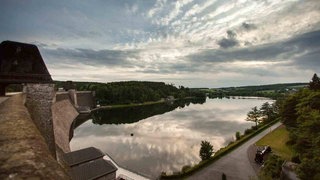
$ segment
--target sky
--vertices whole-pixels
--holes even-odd
[[[0,41],[8,40],[36,44],[39,49],[48,69],[54,80],[67,80],[100,82],[129,81],[133,80],[144,81],[158,81],[191,87],[222,87],[310,81],[314,73],[320,74],[320,0],[314,0],[92,0],[88,1],[70,0],[66,1],[62,0],[47,1],[39,0],[0,0]]]

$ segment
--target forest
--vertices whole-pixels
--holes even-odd
[[[83,91],[95,91],[97,100],[100,105],[127,104],[141,103],[153,101],[157,101],[171,97],[175,99],[182,99],[190,97],[196,98],[200,98],[205,99],[206,97],[205,93],[195,89],[186,88],[182,86],[176,87],[172,84],[166,84],[163,82],[132,81],[131,81],[125,81],[121,82],[100,83],[90,82],[75,82],[76,90]],[[62,88],[65,82],[59,81],[55,81],[56,87],[58,88]]]
[[[319,77],[315,74],[312,79],[307,88],[302,89],[296,93],[292,94],[285,98],[280,109],[280,116],[287,129],[289,132],[290,139],[288,143],[294,150],[297,154],[291,160],[299,164],[297,171],[298,175],[301,179],[320,179],[320,133],[319,129],[320,125],[320,81]]]
[[[284,84],[273,84],[267,85],[251,86],[231,87],[220,88],[208,89],[203,89],[203,91],[207,93],[210,98],[219,98],[229,96],[251,96],[264,97],[268,97],[273,99],[277,99],[283,97],[288,93],[295,92],[304,87],[307,86],[307,83],[288,83]]]

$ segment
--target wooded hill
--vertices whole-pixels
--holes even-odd
[[[285,83],[283,84],[273,84],[267,85],[251,86],[231,87],[218,88],[208,89],[203,89],[203,91],[208,93],[211,98],[230,96],[251,96],[268,97],[276,99],[276,98],[281,97],[285,94],[289,92],[295,92],[304,87],[308,85],[308,83]]]
[[[169,97],[173,98],[182,99],[188,97],[205,98],[205,93],[198,90],[194,90],[180,86],[178,88],[171,84],[166,84],[163,82],[158,82],[136,81],[125,81],[121,82],[100,83],[92,82],[74,82],[76,90],[83,91],[87,90],[96,92],[96,97],[100,104],[102,105],[123,104],[140,103],[152,101],[158,101]],[[64,82],[60,81],[55,81],[56,87],[62,89]]]
[[[303,180],[316,179],[320,179],[320,133],[319,129],[320,125],[320,80],[315,73],[312,79],[308,86],[308,88],[302,89],[296,93],[292,94],[285,98],[280,109],[280,116],[287,129],[289,132],[290,139],[288,144],[292,146],[296,153],[296,156],[292,158],[292,161],[299,163],[297,171],[299,176]]]

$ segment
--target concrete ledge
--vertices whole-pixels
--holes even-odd
[[[21,94],[12,97],[0,104],[0,179],[71,179],[64,170],[53,157],[52,157],[44,139],[34,124],[27,109],[23,104],[23,95]]]

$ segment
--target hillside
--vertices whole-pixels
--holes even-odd
[[[201,90],[204,91],[208,93],[211,98],[219,97],[232,96],[251,96],[268,97],[276,99],[276,98],[281,97],[285,94],[292,92],[295,92],[304,87],[309,83],[284,83],[282,84],[273,84],[267,85],[251,86],[231,87],[216,88],[210,89],[205,89]]]
[[[140,103],[152,101],[158,101],[164,98],[168,98],[170,95],[174,98],[182,99],[188,97],[197,97],[204,98],[206,95],[198,90],[192,90],[188,88],[181,86],[178,88],[171,84],[166,84],[163,82],[158,82],[136,81],[125,81],[121,82],[100,83],[92,82],[74,82],[76,89],[82,91],[87,90],[96,92],[96,97],[99,102],[99,104],[104,105],[121,104],[125,104]],[[64,83],[60,81],[55,81],[57,88],[62,88]]]

